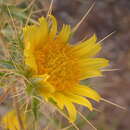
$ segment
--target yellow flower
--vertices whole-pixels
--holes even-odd
[[[20,130],[20,127],[19,122],[17,118],[16,111],[14,110],[11,111],[5,114],[3,118],[2,119],[2,124],[6,129],[13,130],[17,130],[15,129]],[[25,120],[25,116],[22,115],[21,117],[23,122],[26,123],[24,122]]]
[[[93,99],[98,102],[101,98],[99,94],[95,91],[87,86],[80,84],[80,81],[86,79],[99,76],[102,76],[101,68],[108,66],[108,60],[101,58],[93,58],[101,49],[101,44],[97,43],[97,39],[94,34],[90,39],[84,41],[79,44],[75,44],[73,45],[69,43],[70,36],[73,34],[69,25],[64,25],[59,33],[57,30],[57,22],[54,16],[50,15],[48,20],[44,17],[39,18],[39,22],[38,25],[33,25],[24,27],[23,32],[24,30],[24,36],[25,50],[24,48],[25,64],[27,65],[32,69],[34,73],[34,77],[39,77],[43,80],[40,81],[41,85],[39,89],[39,94],[47,100],[52,99],[56,102],[58,107],[62,110],[65,106],[68,111],[69,117],[71,122],[75,121],[76,117],[76,109],[73,103],[81,104],[87,107],[90,111],[94,110],[92,105],[87,98]]]

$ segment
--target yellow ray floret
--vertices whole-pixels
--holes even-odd
[[[48,18],[40,17],[38,25],[33,25],[27,26],[23,29],[24,33],[24,39],[25,47],[24,52],[25,60],[25,64],[32,69],[34,75],[33,78],[40,78],[39,82],[40,86],[37,89],[38,94],[48,101],[51,99],[55,101],[57,106],[61,109],[67,108],[65,109],[68,111],[69,119],[72,123],[76,118],[76,109],[74,103],[82,105],[86,107],[90,110],[93,110],[93,106],[87,98],[89,98],[99,102],[101,98],[99,94],[94,90],[84,85],[80,85],[80,81],[86,79],[103,75],[101,69],[109,65],[109,61],[103,58],[95,58],[95,56],[102,48],[101,44],[97,43],[97,38],[95,34],[90,38],[78,44],[70,44],[69,41],[72,31],[69,25],[63,25],[61,31],[57,32],[57,22],[54,16],[50,15],[49,14]]]
[[[5,114],[3,118],[2,119],[2,126],[7,129],[12,130],[21,130],[20,127],[19,122],[17,117],[16,112],[17,111],[13,110]],[[22,115],[21,113],[21,117],[24,127],[25,129],[26,127],[25,122],[26,118],[25,120],[25,115]]]

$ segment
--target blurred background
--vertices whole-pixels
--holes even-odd
[[[111,63],[110,68],[113,69],[120,69],[115,71],[104,72],[104,77],[91,79],[89,82],[93,88],[95,88],[104,98],[128,108],[128,111],[124,111],[118,108],[106,103],[102,102],[94,105],[101,112],[95,112],[91,113],[82,108],[82,110],[89,121],[90,120],[94,125],[94,126],[100,130],[130,130],[130,0],[96,0],[96,3],[93,9],[77,31],[72,40],[73,44],[78,41],[86,37],[90,37],[94,33],[97,35],[99,40],[100,40],[112,32],[117,31],[111,36],[103,41],[103,48],[100,54],[99,53],[100,57],[104,57],[110,60]],[[16,27],[20,28],[20,27],[24,26],[29,16],[31,18],[29,23],[34,22],[41,16],[46,14],[50,4],[51,0],[0,0],[0,30],[1,28],[0,35],[0,45],[3,46],[5,37],[10,36],[14,30],[10,30],[8,26],[11,20],[8,13],[7,6],[10,8],[12,16],[15,19]],[[53,13],[57,18],[59,23],[59,27],[61,27],[63,23],[69,24],[73,27],[82,17],[90,7],[94,1],[92,0],[54,0],[53,9]],[[81,130],[91,130],[92,128],[85,122],[81,121],[78,125]],[[1,114],[4,108],[1,104],[0,112]]]

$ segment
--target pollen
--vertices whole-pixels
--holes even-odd
[[[72,88],[70,87],[77,85],[75,84],[79,83],[80,77],[80,67],[78,63],[78,60],[75,54],[72,53],[72,47],[68,44],[64,44],[61,42],[56,40],[56,41],[51,42],[51,40],[49,43],[45,43],[45,45],[44,46],[40,48],[36,48],[35,53],[35,57],[37,64],[38,70],[38,74],[43,74],[45,73],[49,75],[51,77],[47,80],[58,90],[56,91],[61,91],[65,89]]]

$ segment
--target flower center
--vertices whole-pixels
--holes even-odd
[[[45,73],[50,75],[50,78],[47,80],[57,89],[55,90],[59,91],[72,87],[78,83],[79,83],[80,71],[80,69],[77,58],[72,52],[71,50],[71,46],[67,44],[60,43],[57,41],[52,41],[54,42],[46,43],[40,48],[37,48],[35,51],[35,57],[38,69],[38,74],[45,74]]]

